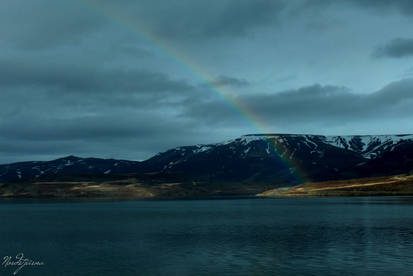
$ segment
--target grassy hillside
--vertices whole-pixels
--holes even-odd
[[[252,196],[256,195],[260,197],[300,197],[323,196],[359,196],[390,195],[413,195],[413,175],[396,175],[394,176],[363,178],[346,180],[317,182],[311,182],[292,187],[280,188],[271,184],[259,183],[254,184],[238,182],[207,183],[190,181],[183,181],[157,178],[158,181],[147,182],[146,179],[130,176],[101,178],[97,177],[78,177],[55,179],[45,179],[41,181],[6,183],[0,184],[0,198],[108,198],[131,199],[169,199],[230,196]]]
[[[189,181],[182,181],[170,179],[162,179],[159,177],[149,177],[150,181],[142,177],[124,176],[102,178],[98,177],[84,176],[86,177],[62,177],[59,179],[44,179],[40,181],[15,182],[11,183],[0,183],[0,198],[107,198],[132,199],[169,199],[228,196],[253,196],[258,193],[275,187],[277,186],[260,183],[253,184],[249,183],[232,182],[212,183]]]
[[[258,194],[258,196],[269,197],[298,197],[321,196],[358,196],[381,195],[413,195],[413,175],[397,175],[393,176],[365,178],[345,180],[336,181],[314,182],[307,183],[289,188],[282,188],[272,189]]]

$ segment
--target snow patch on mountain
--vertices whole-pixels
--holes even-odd
[[[363,157],[370,159],[375,157],[382,151],[389,150],[393,150],[396,145],[401,142],[406,141],[413,141],[413,135],[363,135],[359,136],[353,135],[355,136],[324,136],[323,142],[330,145],[341,148],[361,153]],[[361,147],[357,149],[357,143]]]
[[[197,149],[194,149],[193,152],[195,154],[207,151],[211,149],[213,147],[209,145],[197,145]]]

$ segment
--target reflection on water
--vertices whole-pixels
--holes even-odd
[[[0,247],[1,257],[22,252],[27,256],[44,261],[46,266],[22,268],[21,275],[264,275],[393,275],[411,275],[413,271],[413,197],[361,197],[357,198],[202,200],[194,201],[162,201],[67,203],[0,203]],[[12,273],[12,269],[0,267],[0,275]]]

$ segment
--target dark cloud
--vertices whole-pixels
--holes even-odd
[[[184,144],[190,144],[195,140],[206,142],[202,137],[205,133],[195,127],[194,122],[182,120],[176,120],[173,115],[165,116],[156,111],[148,112],[135,112],[126,110],[120,111],[121,107],[113,107],[114,110],[105,110],[95,115],[80,115],[75,117],[59,118],[59,109],[51,107],[48,111],[50,117],[34,116],[21,116],[17,118],[12,118],[6,121],[0,122],[0,152],[2,152],[0,163],[9,162],[14,159],[22,161],[22,156],[39,156],[43,155],[48,158],[55,158],[65,155],[72,154],[84,156],[110,157],[135,159],[146,159],[156,152]]]
[[[82,139],[88,140],[89,139],[97,141],[109,141],[112,139],[138,137],[152,137],[165,132],[171,133],[176,127],[161,119],[158,114],[154,113],[150,114],[139,112],[125,112],[123,115],[118,113],[77,116],[73,118],[56,118],[52,117],[39,120],[35,118],[26,117],[18,118],[10,122],[5,122],[0,126],[4,132],[1,137],[17,140],[66,141]]]
[[[28,0],[20,1],[2,1],[0,5],[0,32],[2,35],[2,40],[12,45],[27,49],[32,49],[47,48],[59,45],[70,45],[74,46],[91,34],[99,31],[105,26],[106,22],[103,17],[97,15],[87,11],[80,1],[47,0],[32,1]]]
[[[378,48],[374,51],[373,56],[378,57],[402,58],[404,57],[413,56],[413,39],[397,38],[393,40],[392,40],[385,45]]]
[[[202,31],[206,35],[212,36],[215,35],[231,35],[238,36],[247,34],[250,30],[258,27],[267,25],[276,21],[280,12],[284,7],[284,3],[280,1],[268,0],[257,0],[253,1],[245,0],[239,0],[235,1],[228,1],[219,15],[209,26],[205,26]]]
[[[142,69],[127,69],[116,66],[106,67],[86,59],[81,63],[71,63],[63,59],[52,61],[44,61],[33,58],[10,58],[1,60],[0,65],[0,140],[0,163],[22,160],[45,159],[71,154],[90,156],[142,159],[150,157],[154,153],[177,145],[190,144],[194,141],[207,142],[202,130],[196,127],[193,120],[179,120],[176,115],[179,111],[182,101],[198,96],[196,88],[185,81],[173,80],[164,73],[146,71]]]
[[[37,60],[33,58],[1,59],[0,66],[0,147],[0,163],[28,159],[57,157],[68,154],[76,154],[84,156],[92,156],[140,159],[149,157],[153,152],[180,144],[179,140],[187,143],[198,135],[199,129],[195,128],[192,121],[175,119],[181,101],[196,96],[194,87],[185,81],[173,80],[164,73],[146,71],[141,69],[126,69],[113,66],[106,68],[99,63],[92,63],[88,60],[78,64],[57,60],[53,62]],[[164,140],[166,132],[168,137]]]
[[[379,120],[388,117],[395,118],[411,116],[409,104],[413,103],[413,79],[406,79],[401,81],[392,83],[372,94],[354,94],[349,89],[344,87],[315,85],[273,94],[258,94],[247,96],[239,96],[238,102],[248,103],[248,107],[259,117],[271,125],[284,126],[293,125],[299,128],[310,123],[314,126],[332,123],[337,126],[361,120],[372,119]],[[188,108],[186,116],[203,118],[209,124],[231,125],[242,120],[236,113],[232,112],[225,103],[208,101],[196,103]],[[214,112],[207,112],[207,110],[214,110]]]
[[[120,96],[124,94],[130,97],[134,94],[141,95],[149,95],[153,97],[159,96],[166,93],[184,93],[191,90],[192,86],[183,81],[177,81],[169,79],[165,74],[152,72],[141,70],[135,70],[119,68],[112,68],[106,69],[100,64],[96,64],[92,66],[88,64],[54,63],[50,62],[16,59],[4,59],[0,61],[0,87],[6,88],[19,87],[30,87],[34,92],[36,88],[56,94],[77,94],[82,93],[87,97],[89,95],[116,94]]]
[[[284,0],[227,0],[193,1],[189,0],[173,1],[156,0],[122,1],[108,0],[104,1],[90,0],[75,1],[49,0],[30,1],[30,0],[15,1],[7,0],[0,3],[0,32],[2,36],[2,41],[12,46],[27,50],[42,49],[47,49],[55,47],[75,47],[88,40],[107,35],[110,31],[109,37],[115,36],[116,29],[124,29],[157,36],[163,39],[166,38],[180,40],[184,38],[205,39],[236,37],[244,36],[261,27],[270,26],[278,21],[281,13],[285,7]]]
[[[391,83],[386,86],[375,93],[368,95],[367,98],[372,106],[377,105],[377,109],[388,107],[397,106],[397,104],[405,103],[413,98],[413,78],[408,78],[395,82]],[[400,111],[404,112],[407,110],[402,110]],[[405,114],[411,114],[409,112]]]
[[[138,29],[155,34],[163,38],[167,37],[172,39],[177,38],[208,39],[220,37],[234,37],[243,36],[260,27],[266,26],[277,22],[280,14],[284,9],[285,5],[283,0],[221,0],[199,1],[186,0],[176,1],[149,0],[133,1],[125,1],[121,2],[112,0],[104,1],[88,0],[87,2],[92,10],[103,10],[106,16],[110,18],[122,18],[122,21],[129,25],[136,26]]]
[[[374,9],[386,12],[394,10],[396,10],[404,14],[409,16],[413,15],[413,2],[409,0],[394,0],[390,1],[382,0],[350,0],[349,3],[353,3],[361,6],[362,7]]]
[[[310,8],[314,8],[318,9],[321,7],[333,7],[338,5],[345,6],[350,6],[356,7],[363,8],[382,13],[398,12],[404,15],[409,16],[413,15],[413,2],[409,0],[390,0],[392,1],[384,0],[352,0],[342,1],[320,0],[308,0],[300,7],[306,9]]]
[[[237,88],[241,88],[250,86],[250,83],[246,80],[245,79],[228,76],[225,76],[221,75],[214,81],[208,84],[205,84],[205,86],[211,85],[220,87],[222,86],[223,87],[227,86]]]

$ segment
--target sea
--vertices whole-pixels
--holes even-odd
[[[65,202],[43,201],[0,201],[0,275],[51,275],[56,276],[94,275],[98,276],[151,275],[413,275],[413,197],[339,197],[335,198],[217,199],[194,200]]]

